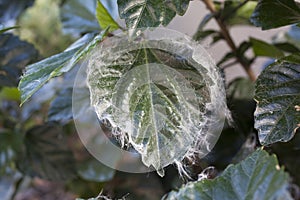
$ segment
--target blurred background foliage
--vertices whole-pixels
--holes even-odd
[[[60,18],[60,12],[59,5],[62,3],[61,0],[36,0],[32,7],[26,9],[24,13],[19,18],[18,24],[21,28],[16,30],[17,35],[19,35],[21,39],[27,41],[35,46],[43,57],[47,57],[54,54],[58,53],[62,51],[74,41],[71,35],[67,35],[62,32],[62,26]]]

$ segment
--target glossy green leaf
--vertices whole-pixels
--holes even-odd
[[[257,150],[244,160],[238,164],[228,166],[220,176],[212,180],[206,179],[188,183],[177,191],[174,191],[168,194],[164,199],[171,200],[225,200],[230,200],[234,199],[239,200],[253,199],[268,200],[283,199],[288,200],[292,199],[288,190],[288,183],[289,179],[288,174],[285,173],[283,169],[279,169],[278,162],[275,156],[270,156],[265,150]]]
[[[46,179],[53,180],[64,180],[69,179],[74,177],[76,173],[75,161],[72,152],[69,150],[61,128],[53,124],[47,124],[36,126],[26,132],[24,140],[25,146],[25,150],[23,154],[19,155],[18,164],[20,170],[27,175],[35,177],[36,176]]]
[[[250,38],[250,43],[251,41],[253,51],[256,56],[263,56],[275,58],[280,58],[284,56],[284,53],[279,49],[275,46],[271,44],[268,44],[268,43],[258,39],[252,38]]]
[[[21,41],[18,37],[11,34],[5,34],[0,34],[0,86],[4,86],[15,87],[17,86],[23,69],[26,65],[36,61],[38,53],[34,46],[24,41]]]
[[[260,0],[257,5],[250,19],[252,23],[256,26],[260,27],[264,30],[275,28],[300,22],[300,9],[294,0]]]
[[[175,16],[176,14],[183,15],[186,11],[190,0],[172,0],[168,1],[154,0],[138,0],[140,1],[132,0],[118,0],[118,3],[120,18],[125,19],[126,24],[128,29],[133,29],[151,27],[156,27],[160,25],[166,26]]]
[[[108,181],[112,179],[115,173],[115,170],[108,167],[98,161],[94,159],[93,160],[85,161],[80,164],[78,170],[80,177],[86,180],[100,182],[104,182]]]
[[[164,167],[176,161],[181,161],[191,148],[197,148],[196,141],[204,137],[196,136],[203,133],[201,126],[210,126],[202,122],[206,117],[206,107],[213,97],[211,87],[219,87],[216,91],[220,92],[218,98],[215,103],[220,103],[220,108],[226,109],[222,85],[215,85],[219,75],[215,67],[208,64],[204,65],[200,64],[195,60],[194,50],[189,47],[195,44],[181,38],[176,42],[168,39],[139,42],[140,38],[128,41],[126,37],[110,38],[112,41],[105,41],[102,48],[91,55],[88,67],[88,84],[91,96],[91,102],[100,120],[107,119],[124,138],[129,137],[130,144],[141,154],[143,163],[148,167],[153,166],[162,176]],[[178,49],[183,55],[175,53]],[[222,117],[223,111],[218,117]],[[205,145],[200,148],[206,149]],[[220,79],[218,83],[223,83]],[[215,109],[212,105],[210,109]]]
[[[299,60],[299,54],[297,54],[280,60],[269,66],[263,71],[256,82],[255,99],[257,102],[257,107],[255,113],[255,127],[258,131],[260,142],[264,145],[271,144],[280,141],[288,141],[292,138],[299,127],[300,117],[299,104],[300,106],[300,64],[293,63]]]
[[[103,5],[100,0],[97,0],[96,16],[99,24],[103,30],[109,28],[109,31],[113,31],[119,29],[119,25],[115,21],[107,10]]]
[[[61,19],[63,27],[64,32],[76,35],[76,36],[79,35],[95,31],[99,31],[100,29],[99,25],[96,18],[96,10],[97,0],[65,0],[61,9]]]
[[[38,90],[52,78],[59,76],[68,71],[71,70],[76,63],[90,52],[103,38],[106,34],[107,30],[104,30],[98,35],[94,37],[94,34],[88,34],[84,36],[63,52],[59,54],[52,56],[41,61],[33,64],[26,67],[26,71],[21,80],[19,85],[19,89],[21,92],[21,105],[25,102]]]

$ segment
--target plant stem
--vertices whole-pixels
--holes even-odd
[[[221,33],[225,40],[228,45],[234,53],[237,53],[237,48],[228,30],[226,25],[224,23],[218,16],[219,15],[214,15],[214,17],[217,23],[220,28]],[[249,64],[245,62],[238,56],[236,56],[237,61],[239,62],[244,69],[248,76],[252,81],[256,81],[256,77]],[[213,0],[202,0],[208,9],[212,14],[216,14],[216,11],[217,13],[214,3],[211,1]]]

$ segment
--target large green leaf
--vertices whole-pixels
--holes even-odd
[[[257,102],[257,107],[255,113],[255,127],[258,131],[260,142],[265,145],[281,141],[289,141],[293,136],[299,127],[300,117],[299,107],[300,103],[300,73],[299,54],[297,54],[280,60],[269,66],[263,71],[256,82],[255,99]]]
[[[300,22],[300,9],[294,0],[260,0],[257,5],[250,19],[252,23],[256,26],[260,27],[264,30],[275,28]]]
[[[24,41],[21,41],[18,37],[11,34],[1,34],[0,37],[0,86],[4,86],[15,87],[18,85],[19,79],[23,69],[26,65],[36,61],[38,53],[36,49],[30,44]]]
[[[279,169],[277,160],[275,156],[269,156],[267,152],[263,150],[257,150],[239,164],[228,166],[220,176],[212,180],[205,179],[195,182],[191,182],[180,188],[178,192],[173,191],[167,195],[164,199],[173,200],[195,200],[193,199],[202,200],[246,200],[251,199],[270,200],[281,199],[290,200],[292,199],[287,189],[289,177],[284,171],[283,169]]]
[[[263,56],[275,58],[280,58],[284,56],[284,53],[279,49],[275,46],[271,44],[268,44],[268,43],[258,39],[252,38],[250,38],[250,43],[251,41],[253,51],[256,56]]]
[[[62,129],[57,126],[53,124],[46,124],[44,125],[36,126],[31,129],[27,131],[25,136],[24,141],[26,147],[23,154],[19,155],[18,162],[19,169],[24,173],[31,176],[36,176],[47,179],[52,180],[64,180],[75,177],[76,172],[75,161],[72,153],[68,148],[66,141],[63,135]]]
[[[98,35],[94,37],[95,34],[88,34],[84,36],[63,52],[59,54],[52,56],[41,61],[33,64],[26,67],[26,71],[21,80],[19,85],[19,89],[21,92],[21,105],[25,102],[38,90],[52,78],[59,76],[73,68],[76,63],[85,56],[101,41],[106,34],[108,30],[104,30]]]
[[[61,17],[63,28],[63,29],[66,33],[70,33],[75,35],[79,35],[81,34],[100,30],[100,28],[96,18],[96,6],[97,0],[66,0],[63,5],[61,9]]]
[[[207,106],[211,103],[216,103],[220,105],[218,112],[221,112],[216,123],[220,122],[224,116],[225,102],[223,89],[222,81],[218,81],[218,71],[207,63],[197,62],[196,54],[192,48],[194,44],[181,38],[176,42],[170,39],[144,41],[141,37],[128,41],[126,37],[113,38],[109,41],[105,41],[100,50],[96,51],[89,60],[88,77],[88,84],[91,95],[91,103],[95,108],[99,118],[109,120],[116,131],[129,140],[131,145],[142,155],[142,160],[146,166],[153,166],[156,170],[160,170],[164,167],[176,161],[181,161],[191,148],[197,146],[199,139],[203,139],[200,152],[206,154],[209,143],[210,137],[218,137],[218,133],[214,133],[208,136],[198,136],[204,134],[202,128],[211,126],[208,112],[214,113],[214,105]],[[218,93],[218,99],[212,102],[214,91]],[[210,87],[217,87],[213,92]],[[178,49],[180,53],[176,53]]]
[[[172,0],[168,1],[154,0],[138,0],[140,1],[132,0],[118,0],[119,12],[121,18],[126,20],[125,21],[128,29],[133,29],[151,27],[156,27],[162,24],[165,26],[174,18],[176,14],[183,15],[187,9],[190,0]]]
[[[249,25],[251,24],[249,19],[255,8],[257,4],[257,2],[251,1],[246,1],[246,3],[243,2],[245,1],[226,1],[225,0],[224,5],[220,11],[220,17],[224,22],[226,24],[230,26],[237,25]],[[217,8],[219,7],[217,6],[216,6]]]
[[[119,26],[115,21],[107,10],[101,2],[100,0],[97,0],[96,17],[98,21],[98,22],[102,29],[105,29],[109,27],[109,30],[112,31],[119,29]]]

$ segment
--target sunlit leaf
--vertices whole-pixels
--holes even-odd
[[[299,61],[299,53],[282,59],[267,67],[261,74],[256,82],[255,99],[257,102],[257,107],[255,113],[255,127],[258,131],[260,142],[265,145],[281,141],[289,141],[294,135],[299,127],[300,119],[300,64],[293,61]]]
[[[103,30],[109,27],[109,30],[112,31],[119,29],[119,26],[115,21],[107,10],[103,5],[100,0],[97,0],[96,16],[99,24]]]
[[[283,199],[290,200],[292,199],[287,188],[289,179],[288,174],[278,167],[278,162],[275,156],[270,156],[265,150],[257,150],[239,164],[228,166],[220,176],[212,180],[206,179],[188,183],[177,191],[174,191],[168,194],[164,199],[173,200],[179,200],[183,199],[188,200],[212,200],[210,199],[219,200],[226,200],[239,199],[237,200],[252,199],[268,200]]]

